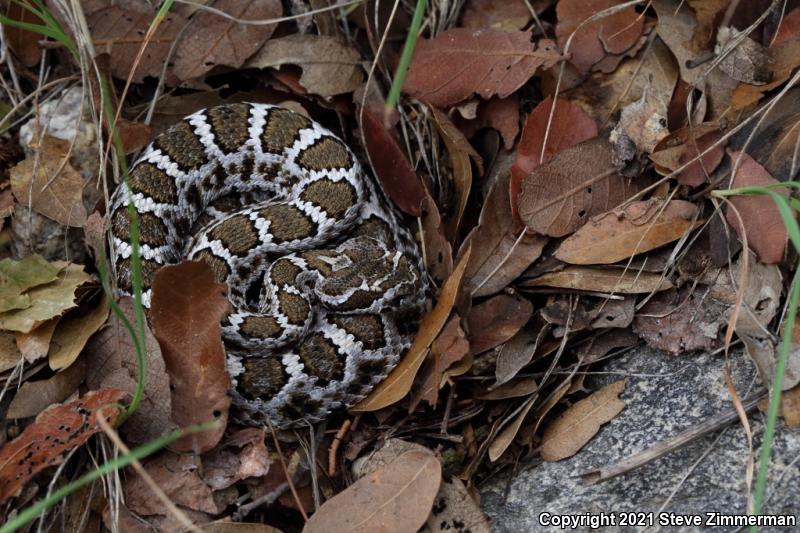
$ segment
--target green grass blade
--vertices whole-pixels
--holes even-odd
[[[424,14],[426,10],[427,4],[427,0],[417,0],[412,22],[409,29],[404,46],[385,105],[387,109],[392,109],[396,107],[413,54]]]

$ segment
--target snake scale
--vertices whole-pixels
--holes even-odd
[[[207,263],[218,282],[227,282],[231,309],[221,326],[233,388],[234,418],[245,424],[287,427],[323,419],[332,409],[355,404],[389,373],[411,341],[423,308],[428,285],[420,252],[412,234],[346,145],[323,126],[289,109],[263,104],[226,104],[194,113],[156,137],[133,166],[128,182],[119,186],[112,196],[109,211],[115,270],[119,293],[131,294],[131,278],[129,202],[133,202],[139,225],[145,307],[149,307],[153,277],[160,267],[186,258]]]

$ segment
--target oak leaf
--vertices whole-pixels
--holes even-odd
[[[625,389],[625,379],[610,384],[597,391],[588,397],[572,405],[549,425],[544,431],[540,453],[543,459],[547,461],[558,461],[571,456],[578,452],[599,430],[601,426],[611,420],[625,407],[625,403],[618,397]]]
[[[740,236],[746,232],[748,246],[758,255],[759,261],[767,264],[778,263],[783,257],[788,240],[788,233],[775,203],[768,195],[760,196],[735,196],[729,199],[738,212],[741,220],[729,208],[726,215],[727,220]],[[729,155],[735,164],[737,160],[741,160],[733,181],[732,188],[769,185],[779,183],[759,163],[746,153],[741,151],[729,151]],[[780,188],[771,190],[778,194],[786,196],[789,190]]]
[[[531,33],[523,31],[509,32],[487,29],[455,28],[444,32],[432,39],[419,39],[403,89],[407,93],[438,107],[443,107],[460,102],[475,94],[485,99],[497,96],[504,98],[510,95],[530,79],[537,69],[552,67],[561,57],[553,42],[547,39],[541,39],[537,45],[531,42]]]
[[[612,160],[611,145],[603,138],[594,138],[571,147],[558,153],[552,160],[538,166],[524,179],[519,197],[519,214],[522,221],[530,230],[543,235],[561,237],[574,231],[594,215],[602,213],[620,204],[635,191],[635,186],[629,184],[627,180],[618,174]]]
[[[697,207],[692,203],[682,200],[673,200],[665,205],[662,200],[653,199],[645,201],[632,202],[621,209],[596,216],[561,243],[555,254],[555,258],[567,263],[580,265],[603,264],[611,264],[641,253],[646,252],[678,239],[687,231],[697,226],[701,221],[697,219]]]
[[[569,266],[557,272],[548,273],[534,279],[525,281],[522,286],[537,287],[542,286],[607,293],[634,294],[642,294],[669,289],[673,286],[671,282],[663,278],[662,274],[650,272],[641,272],[631,269],[626,270],[579,266]]]
[[[538,166],[550,160],[559,152],[598,135],[597,124],[582,108],[566,99],[558,98],[554,104],[551,96],[547,96],[526,118],[517,150],[517,156],[511,168],[511,176],[509,184],[510,203],[513,215],[518,218],[517,203],[523,180]],[[548,146],[544,146],[546,136]]]
[[[210,267],[204,263],[185,261],[178,264],[163,267],[155,274],[150,315],[155,336],[161,347],[172,388],[172,420],[181,427],[214,421],[220,422],[216,428],[184,437],[175,442],[172,447],[180,451],[194,450],[201,453],[214,447],[224,433],[230,405],[228,393],[231,384],[226,365],[226,356],[221,337],[220,322],[230,308],[225,285],[216,283]]]
[[[351,92],[360,86],[363,81],[363,74],[360,55],[357,50],[344,44],[334,37],[324,35],[298,34],[268,40],[260,50],[245,63],[244,68],[256,68],[279,67],[285,64],[298,65],[303,72],[299,80],[300,85],[310,93],[328,97]]]
[[[412,450],[402,454],[387,465],[366,475],[323,504],[306,523],[303,533],[311,533],[335,531],[361,532],[386,531],[416,533],[426,521],[438,492],[441,481],[441,464],[431,451]]]

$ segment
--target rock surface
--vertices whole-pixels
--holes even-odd
[[[730,408],[731,404],[724,379],[722,355],[703,354],[674,357],[649,349],[638,349],[592,370],[610,373],[590,375],[586,383],[592,391],[619,379],[628,378],[622,397],[627,407],[610,422],[576,455],[559,462],[530,465],[511,475],[497,476],[482,487],[482,504],[492,523],[493,530],[498,532],[561,531],[570,529],[541,525],[540,513],[581,515],[587,513],[653,512],[655,525],[646,531],[737,531],[737,527],[702,528],[698,527],[659,527],[659,513],[698,514],[715,511],[727,514],[744,514],[746,509],[746,483],[747,439],[739,422],[704,437],[649,464],[605,482],[589,485],[579,477],[586,471],[611,465]],[[780,424],[774,441],[764,514],[789,514],[800,518],[800,469],[793,461],[800,456],[800,433]],[[734,351],[730,358],[731,373],[741,398],[760,387],[754,365],[744,353]],[[754,410],[750,417],[757,457],[766,415]],[[605,531],[641,531],[643,527],[601,527]],[[800,528],[763,527],[760,531],[788,531]],[[590,527],[578,527],[577,531],[589,531]]]

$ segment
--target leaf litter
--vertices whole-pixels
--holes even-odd
[[[724,205],[709,200],[710,190],[764,185],[785,196],[791,189],[779,184],[797,178],[796,145],[800,89],[784,90],[800,62],[800,9],[786,10],[780,22],[743,33],[765,13],[723,2],[656,0],[636,8],[608,0],[539,0],[529,3],[469,0],[444,17],[435,5],[426,13],[396,109],[384,107],[410,17],[401,7],[390,26],[391,9],[326,10],[323,2],[311,2],[312,16],[294,3],[290,14],[278,0],[214,1],[203,7],[176,4],[148,37],[155,12],[149,3],[96,1],[58,11],[57,20],[95,47],[84,72],[58,44],[29,31],[4,28],[9,50],[0,67],[15,83],[4,85],[0,108],[5,128],[0,149],[0,209],[6,246],[0,259],[0,377],[7,385],[8,411],[20,433],[0,448],[0,496],[15,510],[38,498],[61,462],[83,469],[108,448],[94,419],[103,403],[129,403],[137,391],[139,356],[123,321],[108,311],[97,261],[104,230],[105,192],[114,188],[120,169],[104,158],[109,124],[102,117],[99,72],[121,114],[117,123],[123,150],[131,155],[177,119],[198,109],[226,102],[256,101],[291,106],[345,137],[423,243],[426,264],[436,287],[414,342],[387,379],[356,407],[332,415],[323,431],[294,435],[240,426],[229,419],[228,378],[218,324],[227,307],[223,291],[204,266],[186,262],[159,271],[143,348],[147,377],[138,410],[118,429],[128,444],[144,443],[190,424],[217,420],[215,429],[189,435],[143,461],[143,467],[181,511],[209,531],[240,525],[264,532],[274,526],[309,530],[490,530],[475,501],[475,488],[495,471],[534,457],[557,461],[575,454],[624,407],[624,380],[592,392],[584,379],[597,362],[641,341],[675,356],[721,348],[739,295],[742,308],[734,327],[767,384],[773,379],[788,281],[795,259],[779,211],[768,196],[736,196]],[[107,483],[88,512],[94,520],[140,527],[139,516],[159,531],[174,529],[180,523],[140,476],[127,471]],[[781,411],[788,425],[799,424],[800,341],[793,339]],[[112,513],[105,495],[124,494],[126,506]],[[118,303],[128,322],[137,323],[130,299]],[[10,9],[7,17],[38,23],[26,10]],[[42,80],[43,90],[31,99],[40,71],[63,80]]]

